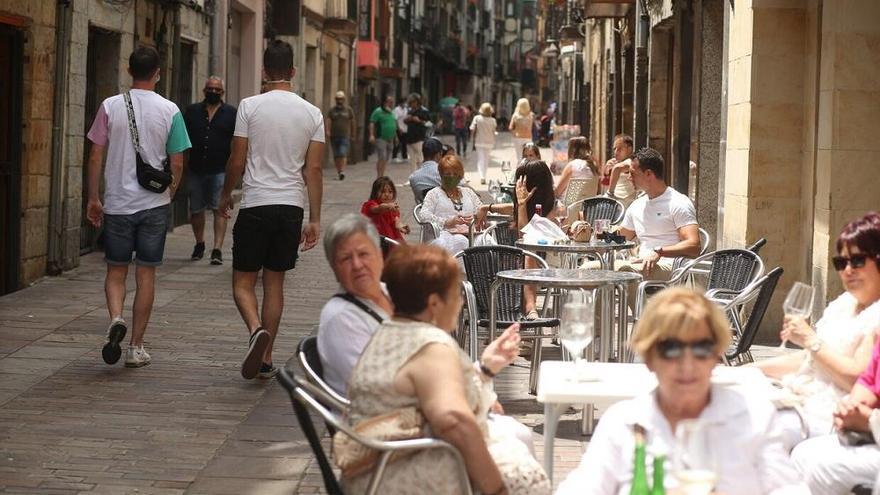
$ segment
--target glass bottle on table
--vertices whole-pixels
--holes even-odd
[[[653,463],[653,480],[650,495],[666,495],[665,484],[665,475],[664,464],[666,459],[664,455],[659,454],[654,456]]]
[[[502,161],[501,167],[501,171],[503,175],[505,184],[509,184],[510,182],[509,174],[511,171],[511,165],[509,161]]]
[[[646,447],[645,428],[638,424],[634,424],[634,430],[635,448],[633,466],[633,475],[629,495],[652,495],[648,483],[646,464]]]
[[[543,209],[542,204],[536,204],[535,207],[535,215],[541,217],[543,217]]]

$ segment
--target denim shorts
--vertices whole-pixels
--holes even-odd
[[[157,266],[162,265],[170,208],[170,204],[126,215],[104,215],[104,235],[105,261],[111,265],[128,265],[132,259],[132,254],[136,253],[135,261],[138,265],[151,266]]]
[[[245,272],[256,272],[263,268],[273,271],[283,272],[294,268],[297,260],[302,228],[304,211],[300,207],[288,205],[267,205],[240,209],[233,230],[233,270]]]
[[[347,157],[349,148],[350,142],[348,137],[340,136],[335,137],[331,136],[331,143],[332,153],[334,158],[342,158]]]
[[[224,183],[225,173],[213,174],[188,173],[187,181],[189,192],[189,208],[190,214],[195,214],[200,213],[206,209],[217,210]]]

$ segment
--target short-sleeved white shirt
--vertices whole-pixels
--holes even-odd
[[[267,205],[286,205],[303,207],[305,200],[305,182],[301,174],[310,141],[324,142],[324,119],[320,110],[293,92],[281,90],[274,90],[242,100],[239,105],[234,136],[248,138],[247,160],[243,181],[241,208],[246,208]]]
[[[346,395],[349,378],[354,367],[367,344],[380,324],[375,318],[351,302],[338,297],[332,297],[324,306],[320,315],[317,339],[318,352],[323,368],[325,382],[339,393]],[[366,299],[358,298],[386,321],[390,316],[381,307]],[[381,283],[383,292],[387,294],[386,286]]]
[[[695,207],[689,198],[668,186],[664,193],[653,199],[649,199],[646,194],[636,200],[627,208],[621,227],[634,231],[640,242],[639,250],[642,255],[651,252],[654,248],[672,245],[680,242],[678,229],[688,225],[697,224]]]
[[[123,93],[105,99],[100,106],[87,136],[93,143],[107,147],[106,162],[104,172],[105,186],[103,209],[106,214],[117,215],[128,215],[165,205],[170,203],[170,192],[156,193],[146,190],[137,182],[136,157],[130,133],[128,112]],[[176,104],[149,90],[131,89],[130,93],[137,127],[142,158],[158,169],[168,156],[191,148],[182,117]]]

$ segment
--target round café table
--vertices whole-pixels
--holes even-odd
[[[578,256],[589,254],[597,255],[602,270],[614,270],[615,251],[629,249],[635,246],[635,242],[629,241],[621,243],[607,243],[603,241],[593,242],[579,242],[571,240],[557,243],[538,244],[521,239],[516,242],[517,247],[534,252],[553,252],[561,254],[564,261],[564,268],[572,269],[577,268],[576,264]]]

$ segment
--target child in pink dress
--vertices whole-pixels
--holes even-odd
[[[376,227],[379,234],[405,244],[403,234],[408,234],[410,230],[408,225],[401,224],[399,206],[396,200],[396,189],[392,180],[387,175],[376,179],[373,184],[369,200],[363,203],[360,213],[370,219]]]

